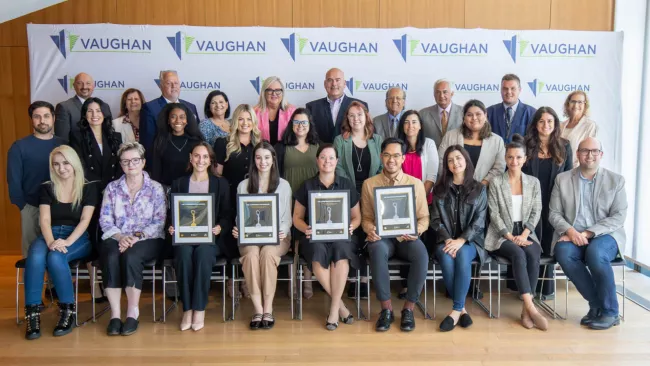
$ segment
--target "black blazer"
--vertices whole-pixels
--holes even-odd
[[[566,155],[566,159],[563,165],[552,164],[550,184],[547,188],[547,192],[551,192],[554,185],[556,176],[560,173],[574,169],[573,168],[573,153],[569,141],[566,141],[565,145]],[[535,153],[533,158],[527,161],[522,170],[523,173],[536,177],[539,177],[539,164],[540,160],[537,153]]]
[[[219,242],[221,238],[230,234],[232,230],[233,212],[230,202],[230,190],[228,181],[224,178],[214,176],[210,173],[209,180],[209,185],[208,192],[214,194],[213,216],[217,225],[221,225],[221,234],[215,238],[215,243]],[[191,174],[174,180],[171,186],[171,193],[188,193]],[[226,245],[222,245],[222,248],[226,249],[226,255],[230,258],[235,258],[239,257],[239,253],[229,253]],[[171,217],[170,213],[167,217]]]
[[[101,184],[98,188],[101,193],[108,183],[122,176],[123,172],[119,163],[119,158],[116,151],[112,151],[108,136],[102,135],[102,142],[103,152],[101,152],[95,138],[91,136],[90,146],[84,139],[81,131],[71,131],[69,137],[69,144],[78,154],[84,168],[84,173],[87,180],[91,181],[100,180]],[[121,143],[122,138],[120,133],[114,132],[112,136]]]
[[[334,138],[341,133],[341,125],[350,103],[353,101],[357,101],[363,104],[367,109],[369,105],[365,102],[345,95],[342,100],[340,108],[336,120],[336,125],[333,125],[331,111],[329,103],[326,98],[317,99],[306,104],[306,108],[310,111],[321,142],[329,143],[333,143]]]
[[[444,243],[446,239],[453,239],[453,235],[456,230],[456,219],[454,212],[458,209],[460,212],[461,237],[465,239],[476,247],[481,262],[483,264],[487,255],[484,249],[485,229],[487,210],[487,191],[485,186],[477,182],[477,187],[467,194],[458,193],[456,188],[452,186],[445,197],[435,197],[431,209],[431,227],[436,233],[436,243],[439,245]]]

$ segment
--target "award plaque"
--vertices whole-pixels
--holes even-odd
[[[415,209],[414,188],[411,184],[407,186],[400,186],[378,187],[374,188],[376,232],[381,238],[398,237],[404,235],[417,235],[417,221]]]
[[[349,191],[345,190],[322,191],[309,191],[309,225],[311,226],[312,232],[310,239],[311,242],[328,242],[340,240],[350,240],[350,235],[349,231],[350,219]]]
[[[279,211],[278,202],[279,198],[278,194],[237,194],[237,227],[239,232],[238,245],[279,245],[280,241],[279,236]]]
[[[174,233],[172,236],[172,245],[195,244],[214,244],[214,236],[212,232],[215,219],[213,215],[214,194],[207,194],[171,193],[171,203],[172,225],[174,228]]]

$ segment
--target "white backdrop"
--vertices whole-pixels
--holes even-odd
[[[450,80],[455,93],[454,102],[460,104],[475,97],[488,105],[500,102],[500,77],[506,73],[516,73],[522,80],[521,101],[536,107],[545,105],[553,107],[562,118],[562,104],[568,92],[577,88],[584,89],[591,99],[591,116],[599,125],[605,151],[604,165],[620,172],[621,90],[621,55],[623,34],[611,32],[471,30],[459,29],[402,29],[270,28],[259,27],[233,28],[96,24],[82,25],[42,25],[28,24],[32,100],[47,100],[55,104],[74,95],[70,80],[81,71],[91,74],[96,82],[95,96],[106,100],[117,114],[120,95],[125,88],[140,88],[148,101],[161,95],[156,83],[160,69],[177,69],[183,84],[181,97],[196,104],[201,116],[205,99],[209,91],[219,88],[228,94],[232,108],[241,103],[256,104],[261,83],[266,76],[277,75],[287,84],[286,98],[293,104],[300,106],[311,100],[325,96],[323,81],[326,70],[334,66],[344,70],[348,88],[347,94],[368,102],[372,116],[384,113],[385,91],[394,84],[407,90],[406,108],[420,109],[433,103],[433,82],[441,77]]]

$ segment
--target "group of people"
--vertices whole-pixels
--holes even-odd
[[[622,253],[625,242],[624,223],[627,205],[623,177],[599,166],[604,151],[596,136],[596,124],[588,118],[589,102],[584,91],[571,92],[564,103],[564,123],[550,106],[536,109],[521,102],[519,77],[507,73],[501,81],[502,102],[487,108],[480,100],[469,100],[463,107],[452,103],[453,92],[445,79],[434,82],[435,104],[419,111],[405,108],[406,91],[394,87],[386,93],[386,113],[372,119],[366,103],[345,95],[344,71],[330,68],[323,81],[327,96],[297,108],[286,101],[284,84],[279,77],[265,78],[257,105],[240,104],[232,111],[227,95],[219,90],[209,93],[204,106],[205,119],[200,120],[195,106],[179,98],[181,82],[176,71],[161,71],[161,96],[147,103],[139,89],[126,89],[121,99],[119,117],[114,120],[107,104],[92,95],[94,82],[85,72],[74,77],[75,97],[56,105],[37,100],[28,107],[34,134],[16,141],[9,151],[7,177],[11,201],[21,210],[22,248],[26,260],[25,277],[26,339],[40,337],[40,302],[46,271],[59,298],[60,318],[53,335],[68,335],[76,320],[69,261],[99,256],[104,285],[95,301],[106,298],[112,310],[107,335],[130,335],[137,331],[144,264],[160,258],[173,258],[183,312],[180,330],[203,329],[212,268],[218,258],[239,259],[254,310],[250,329],[271,329],[274,325],[273,304],[280,258],[293,248],[303,259],[331,300],[325,326],[329,331],[355,320],[342,299],[350,268],[363,269],[362,258],[367,255],[377,298],[382,306],[375,330],[388,331],[394,321],[388,261],[393,256],[407,261],[399,329],[409,332],[415,328],[413,311],[425,283],[430,255],[439,261],[447,294],[453,301],[452,310],[439,325],[443,332],[473,324],[465,308],[473,263],[483,264],[490,255],[510,259],[513,280],[522,300],[521,325],[546,330],[549,324],[532,303],[536,292],[551,297],[555,289],[537,284],[541,255],[554,256],[591,308],[580,323],[592,329],[606,329],[620,322],[611,261]],[[233,209],[239,194],[279,194],[279,245],[237,247],[238,230]],[[170,245],[175,229],[170,220],[169,193],[214,193],[214,244]],[[344,190],[349,192],[351,240],[324,243],[311,241],[309,191]],[[375,226],[374,188],[391,186],[413,186],[417,233],[396,238],[380,237]],[[120,300],[123,289],[127,298],[126,318],[122,321]],[[349,297],[368,297],[350,288]]]

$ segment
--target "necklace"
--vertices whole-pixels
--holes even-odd
[[[170,140],[171,144],[179,151],[177,152],[182,152],[182,150],[186,145],[189,139],[187,138],[186,138],[184,143],[180,148],[175,144],[174,143],[172,140]]]
[[[360,154],[358,153],[356,145],[353,144],[353,147],[356,157],[357,155],[358,161],[356,172],[361,172],[363,171],[361,161],[362,163],[362,158],[364,150],[363,148],[359,149],[361,152]]]

